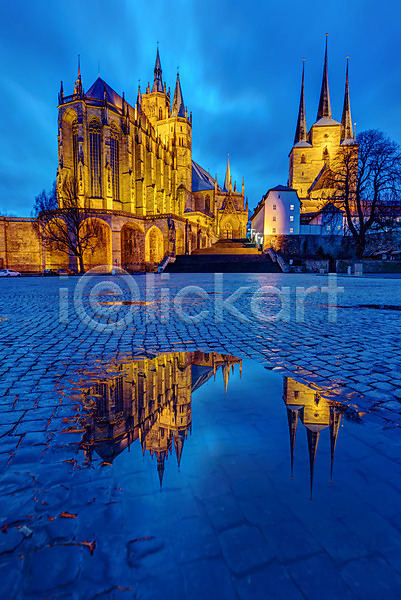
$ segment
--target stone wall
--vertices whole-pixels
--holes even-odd
[[[351,267],[351,273],[355,274],[355,264],[362,264],[362,274],[378,274],[383,273],[381,274],[401,273],[401,261],[379,260],[367,259],[357,260],[348,260],[342,259],[336,261],[336,273],[347,273],[348,267]]]
[[[42,253],[42,246],[35,229],[35,220],[31,219],[0,217],[0,256],[2,264],[2,268],[8,268],[17,270],[21,272],[41,272],[43,260]]]
[[[317,255],[321,257],[325,254],[329,254],[333,256],[339,256],[341,252],[342,242],[343,237],[334,235],[321,236],[319,235],[284,235],[280,236],[265,236],[264,241],[264,249],[271,247],[276,251],[280,251],[286,258],[291,257],[314,257]]]

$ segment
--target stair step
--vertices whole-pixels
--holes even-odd
[[[176,261],[167,265],[166,270],[168,272],[260,272],[277,273],[281,272],[279,266],[271,261],[269,256],[260,254],[195,254],[184,256],[177,256]]]

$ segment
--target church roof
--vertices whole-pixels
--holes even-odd
[[[123,102],[122,97],[118,94],[102,79],[99,76],[97,79],[85,94],[85,97],[91,99],[104,101],[104,91],[106,88],[107,101],[120,109],[122,109]]]
[[[335,120],[330,117],[323,117],[319,119],[314,123],[314,126],[327,126],[342,125],[337,121]]]
[[[192,161],[192,192],[211,190],[215,189],[215,181],[213,177],[209,173],[193,160]],[[217,189],[221,190],[220,185]]]
[[[293,147],[295,148],[296,147],[312,147],[312,144],[306,141],[298,141],[300,142],[296,142]]]
[[[290,191],[295,192],[297,191],[293,188],[288,187],[288,186],[279,185],[277,186],[269,189],[268,192],[273,191]]]

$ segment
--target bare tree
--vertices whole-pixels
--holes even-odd
[[[378,130],[367,130],[358,135],[356,144],[342,146],[334,158],[326,175],[325,187],[332,190],[330,201],[345,212],[348,229],[355,240],[357,257],[363,257],[366,245],[366,234],[370,232],[387,230],[394,225],[398,201],[397,197],[401,194],[401,147]]]
[[[65,178],[62,185],[60,202],[57,201],[57,190],[55,182],[50,193],[43,191],[35,198],[34,213],[37,218],[37,230],[46,247],[50,250],[62,252],[76,257],[79,273],[83,273],[85,269],[84,264],[84,255],[88,250],[93,251],[102,239],[102,229],[100,224],[94,217],[94,211],[80,205],[78,193],[78,183],[75,177]]]

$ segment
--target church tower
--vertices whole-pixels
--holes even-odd
[[[345,90],[342,122],[335,121],[332,116],[329,87],[327,33],[326,41],[321,90],[316,120],[308,132],[307,129],[305,107],[305,70],[303,66],[300,102],[294,143],[289,156],[289,186],[296,190],[301,201],[301,212],[316,212],[325,205],[330,196],[330,190],[325,187],[325,175],[330,167],[330,162],[342,145],[354,145],[349,96],[348,63],[347,59],[346,83]]]

